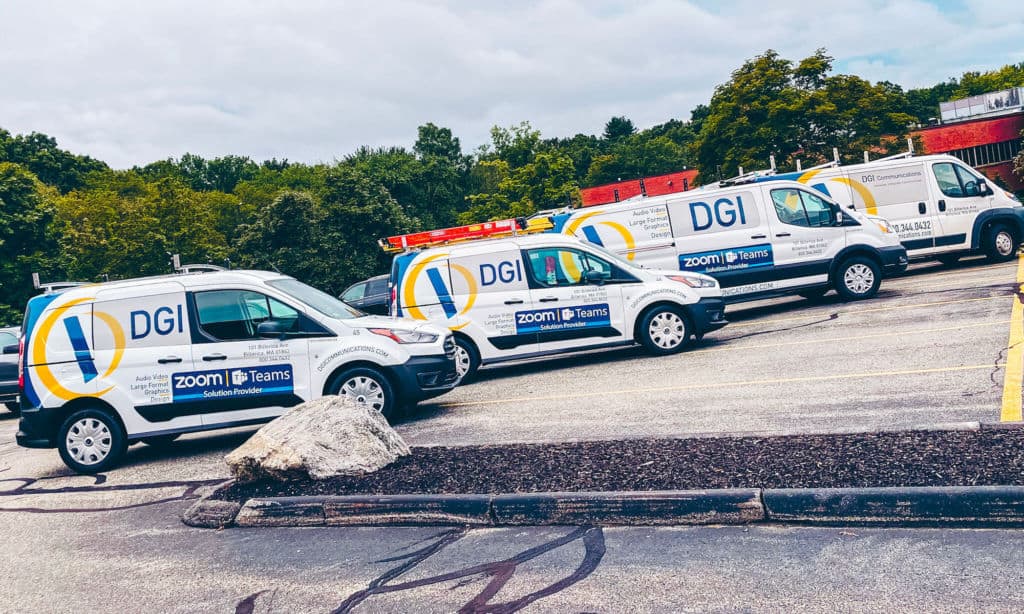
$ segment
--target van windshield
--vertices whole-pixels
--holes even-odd
[[[362,317],[367,315],[332,296],[294,279],[267,280],[268,285],[285,293],[304,304],[329,317],[342,320]]]

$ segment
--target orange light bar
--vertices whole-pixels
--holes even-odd
[[[508,235],[524,228],[516,219],[507,219],[498,221],[475,224],[393,236],[381,239],[377,242],[385,252],[392,252],[412,248],[443,244],[458,241],[491,237],[498,235]]]

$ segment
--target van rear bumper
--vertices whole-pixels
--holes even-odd
[[[905,248],[901,246],[880,247],[878,251],[882,261],[883,275],[888,276],[900,273],[906,270],[909,261],[907,252]]]
[[[695,334],[701,335],[724,327],[728,322],[725,318],[725,301],[721,298],[705,298],[700,299],[697,303],[683,306],[695,330]]]
[[[404,364],[390,367],[399,388],[399,397],[408,402],[414,402],[435,397],[451,390],[458,384],[458,377],[454,359],[442,355],[434,356],[416,356],[411,358]]]
[[[22,447],[29,448],[56,448],[56,436],[59,425],[60,412],[47,409],[28,407],[22,402],[19,424],[19,429],[16,435],[17,444]]]

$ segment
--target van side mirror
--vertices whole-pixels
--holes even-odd
[[[984,179],[979,179],[977,183],[977,187],[978,195],[984,196],[992,193],[992,189],[990,187]]]
[[[285,321],[269,319],[258,324],[257,329],[257,335],[262,338],[283,339],[288,335],[291,324],[289,321]]]
[[[844,222],[844,215],[841,209],[837,208],[834,212],[835,219],[833,226],[842,226]]]
[[[19,344],[12,344],[3,347],[2,353],[5,355],[14,354],[19,354]]]
[[[597,285],[603,285],[606,280],[605,276],[601,271],[593,270],[587,270],[584,274],[584,280],[586,284]]]

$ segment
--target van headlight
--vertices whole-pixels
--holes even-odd
[[[681,274],[666,275],[668,279],[682,283],[694,288],[713,288],[718,286],[717,281],[711,277],[705,276]]]
[[[422,332],[384,328],[370,328],[369,332],[389,338],[396,342],[401,344],[410,343],[433,343],[437,341],[438,336],[434,334]]]

